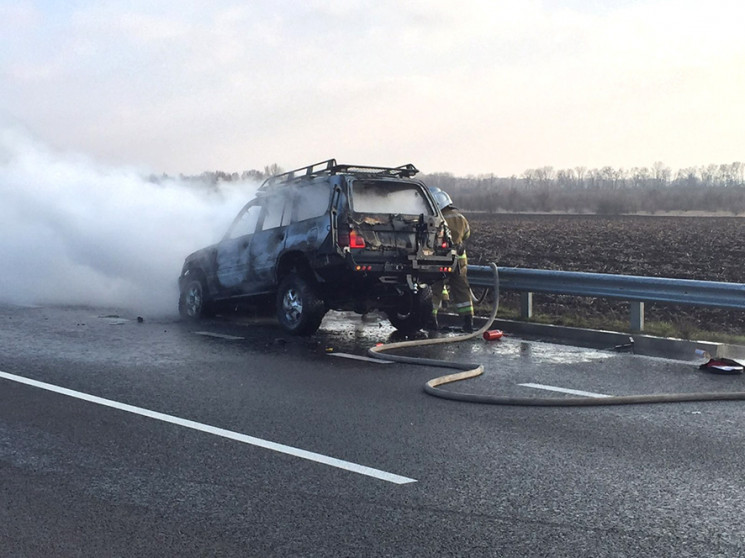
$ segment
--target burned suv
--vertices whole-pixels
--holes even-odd
[[[332,159],[269,178],[260,187],[255,198],[240,211],[222,241],[187,256],[179,280],[179,310],[182,317],[195,320],[224,308],[237,308],[247,301],[271,298],[281,327],[293,335],[308,335],[316,332],[327,310],[352,310],[361,314],[374,310],[383,310],[393,326],[409,333],[422,328],[432,309],[430,284],[452,271],[456,256],[445,221],[428,188],[421,181],[411,178],[419,171],[411,164],[393,168],[341,165]]]

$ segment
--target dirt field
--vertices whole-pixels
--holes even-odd
[[[470,264],[486,264],[494,260],[499,266],[651,276],[745,283],[745,219],[734,217],[691,217],[560,215],[504,215],[468,214],[473,233],[468,248]],[[717,310],[688,306],[658,305],[646,304],[645,309],[646,321],[669,321],[684,330],[701,329],[745,336],[745,312]],[[534,305],[536,312],[560,316],[571,312],[590,317],[603,317],[628,321],[628,304],[588,298],[535,296]],[[507,295],[505,302],[509,304],[515,301]]]

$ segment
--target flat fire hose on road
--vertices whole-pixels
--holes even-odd
[[[499,405],[524,406],[591,406],[709,401],[745,400],[745,391],[729,392],[703,392],[652,394],[600,397],[518,397],[496,396],[471,393],[461,393],[443,389],[439,386],[481,376],[484,372],[484,366],[480,364],[451,362],[444,360],[423,358],[388,354],[390,350],[466,341],[481,336],[488,330],[495,318],[498,310],[499,290],[498,267],[492,262],[490,266],[494,273],[494,303],[490,316],[483,327],[472,333],[457,336],[398,342],[380,345],[371,348],[367,351],[371,357],[398,362],[461,370],[461,372],[438,377],[428,381],[424,386],[424,392],[437,397],[466,402]]]

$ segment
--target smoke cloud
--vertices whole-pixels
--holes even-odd
[[[143,316],[170,316],[176,314],[178,293],[176,281],[184,258],[188,253],[219,240],[240,208],[255,194],[258,183],[222,183],[219,192],[205,184],[168,179],[153,183],[136,169],[105,167],[81,155],[56,152],[16,128],[0,128],[0,266],[0,302],[15,304],[60,304],[101,306],[131,310]]]

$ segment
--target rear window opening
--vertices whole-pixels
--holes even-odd
[[[377,213],[417,215],[433,215],[434,211],[424,193],[414,184],[387,182],[363,181],[355,181],[353,185],[352,198],[352,210],[357,213]]]

